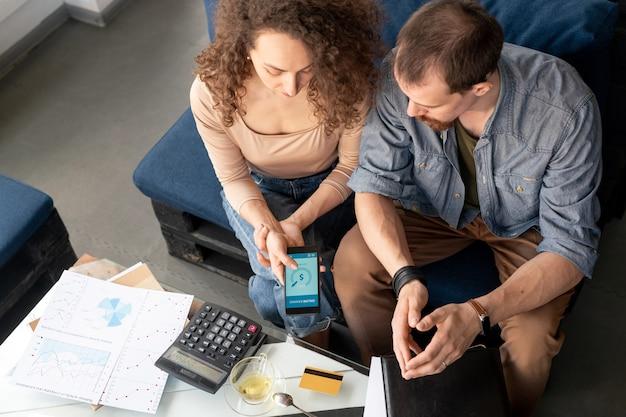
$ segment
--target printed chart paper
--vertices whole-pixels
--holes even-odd
[[[147,296],[138,317],[130,331],[100,403],[100,404],[145,412],[156,413],[158,405],[164,389],[168,374],[157,368],[154,363],[171,344],[181,332],[191,304],[192,297],[187,295],[157,291],[147,291]]]
[[[15,369],[14,378],[15,383],[41,391],[80,401],[97,404],[103,399],[109,404],[140,411],[155,413],[167,378],[153,365],[156,353],[164,351],[181,330],[193,296],[127,287],[65,271],[53,290],[52,299],[36,329],[32,341]],[[124,397],[120,397],[119,392],[124,392]]]

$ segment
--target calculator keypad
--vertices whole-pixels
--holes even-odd
[[[260,326],[249,322],[227,311],[221,311],[217,306],[205,305],[184,330],[179,344],[191,349],[204,359],[215,361],[225,369],[229,369],[244,356],[249,344],[253,341],[259,332]]]

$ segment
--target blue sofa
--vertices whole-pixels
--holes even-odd
[[[626,190],[625,183],[623,129],[618,122],[626,113],[609,93],[614,92],[608,70],[615,69],[619,79],[626,74],[626,66],[611,57],[623,55],[625,42],[612,44],[618,15],[618,4],[607,0],[481,0],[482,4],[499,20],[504,29],[506,41],[537,49],[562,57],[574,65],[597,95],[606,118],[604,148],[610,160],[605,160],[605,179],[601,195],[605,219],[622,214],[624,196],[614,193],[616,189]],[[222,208],[219,192],[221,188],[196,129],[191,113],[188,108],[144,158],[134,172],[135,185],[151,200],[170,253],[245,284],[250,273],[245,252],[234,237]],[[490,250],[481,244],[476,244],[446,260],[433,264],[426,268],[429,281],[430,301],[433,306],[462,301],[489,291],[499,283]],[[424,0],[379,0],[386,14],[383,37],[388,46],[393,45],[397,32],[412,12],[422,4]],[[213,36],[212,18],[216,0],[205,0],[209,34]],[[621,16],[620,25],[624,27],[626,13]],[[618,90],[620,99],[626,90]],[[616,33],[623,40],[623,30]]]
[[[4,316],[19,303],[25,294],[40,280],[46,280],[49,285],[57,281],[64,269],[76,262],[76,256],[70,244],[67,231],[49,196],[37,189],[8,177],[0,175],[0,318],[6,323]],[[21,319],[12,315],[12,321]]]

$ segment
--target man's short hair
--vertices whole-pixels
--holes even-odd
[[[476,1],[468,0],[435,0],[425,5],[416,11],[400,31],[397,40],[397,48],[394,65],[397,76],[407,85],[420,85],[427,71],[432,70],[439,71],[450,88],[450,93],[466,91],[475,84],[486,81],[488,75],[496,69],[502,48],[504,36],[502,29],[496,19],[492,16]]]

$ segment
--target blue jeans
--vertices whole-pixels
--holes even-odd
[[[326,273],[320,273],[321,288],[320,299],[320,313],[313,314],[287,315],[285,309],[284,288],[279,283],[270,268],[263,267],[258,261],[256,256],[258,249],[254,242],[254,228],[240,216],[227,201],[222,190],[223,206],[231,226],[247,252],[250,264],[254,274],[249,281],[249,295],[261,317],[285,329],[290,333],[298,337],[302,337],[327,329],[331,321],[341,317],[340,303],[335,292],[331,267],[336,250],[344,234],[356,223],[353,196],[329,212],[319,218],[311,225],[303,231],[303,238],[306,245],[316,246],[326,268]],[[330,170],[312,176],[288,180],[264,176],[252,171],[251,176],[260,189],[273,215],[280,221],[288,217],[315,192]]]

